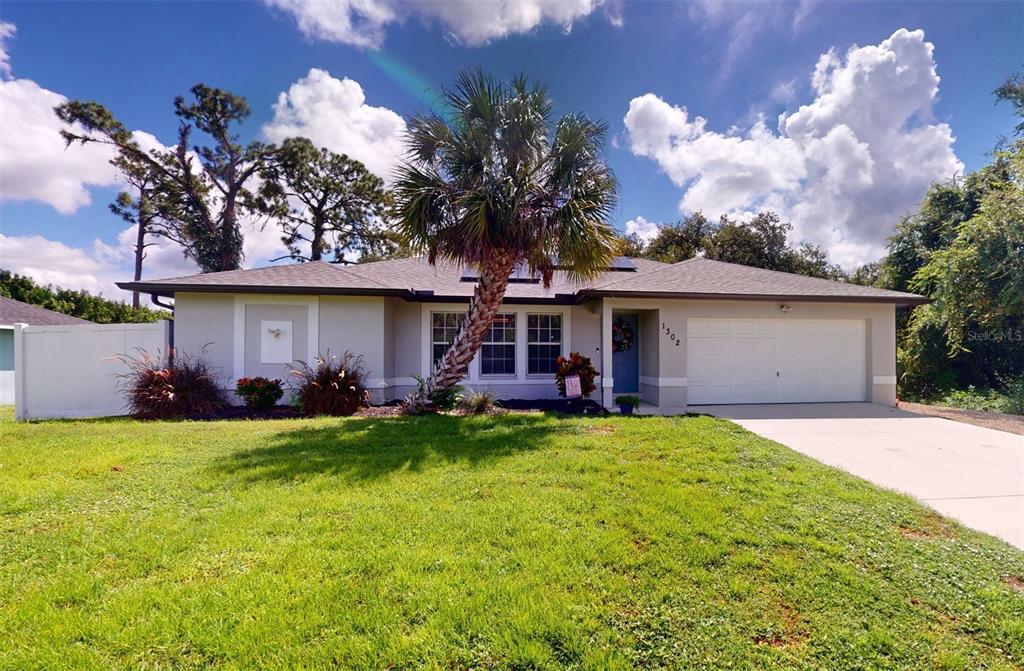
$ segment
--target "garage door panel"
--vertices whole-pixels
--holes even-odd
[[[742,403],[864,401],[866,395],[865,322],[856,320],[737,319],[694,319],[688,321],[687,375],[689,403]]]
[[[752,403],[772,403],[779,402],[778,395],[778,390],[775,384],[741,384],[734,385],[733,390],[733,395],[745,398],[750,398]]]

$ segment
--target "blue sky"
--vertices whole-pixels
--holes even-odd
[[[458,68],[480,65],[501,77],[523,71],[547,82],[559,112],[582,111],[608,121],[614,134],[606,155],[621,184],[616,226],[650,234],[653,222],[673,221],[683,212],[699,208],[712,217],[773,207],[795,222],[794,238],[824,245],[846,266],[876,258],[899,215],[911,211],[931,181],[982,166],[997,139],[1015,125],[1008,105],[996,106],[990,92],[1024,63],[1024,4],[1011,2],[793,3],[627,3],[522,1],[504,14],[485,2],[461,6],[450,3],[395,4],[390,0],[373,0],[380,13],[362,17],[340,5],[277,0],[272,3],[4,3],[0,20],[11,27],[2,43],[6,61],[0,127],[0,265],[47,281],[114,293],[110,282],[130,276],[122,223],[106,210],[117,189],[101,155],[78,148],[38,150],[57,129],[44,104],[64,97],[92,99],[105,103],[125,124],[171,144],[176,127],[171,100],[199,81],[245,95],[254,111],[242,132],[249,139],[300,130],[317,142],[355,155],[382,173],[394,151],[398,120],[425,110],[424,87],[449,84]],[[189,271],[176,249],[156,249],[147,276]],[[246,264],[263,265],[273,254],[274,234],[254,234]],[[284,113],[273,108],[281,93],[292,91]],[[366,100],[351,100],[356,83]]]

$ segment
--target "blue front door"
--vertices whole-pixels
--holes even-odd
[[[636,314],[619,314],[612,317],[613,369],[613,393],[635,393],[639,392],[638,320]]]

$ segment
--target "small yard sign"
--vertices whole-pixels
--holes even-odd
[[[580,398],[582,397],[582,389],[579,375],[573,375],[565,377],[566,397],[571,399]]]

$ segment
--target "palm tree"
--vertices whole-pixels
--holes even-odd
[[[552,105],[545,87],[522,76],[507,82],[498,81],[479,70],[461,73],[454,88],[443,92],[446,116],[431,115],[414,118],[407,133],[408,157],[398,172],[394,190],[398,226],[412,248],[425,253],[431,265],[440,262],[476,269],[479,277],[465,319],[447,352],[438,362],[421,390],[424,397],[457,384],[465,375],[502,303],[511,271],[521,264],[549,286],[554,270],[564,270],[573,281],[587,281],[610,265],[617,235],[608,220],[616,201],[616,182],[600,151],[608,126],[579,114],[567,114],[551,125]]]

